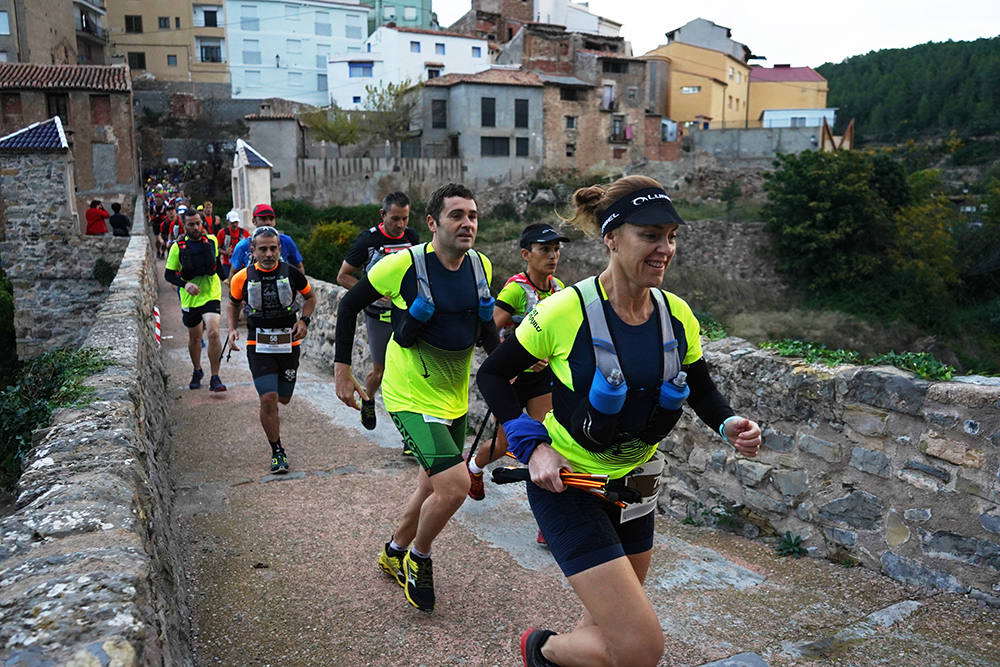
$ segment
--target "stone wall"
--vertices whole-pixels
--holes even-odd
[[[950,382],[928,382],[893,368],[811,365],[756,349],[741,339],[731,338],[705,345],[705,354],[720,388],[738,412],[756,419],[765,429],[764,444],[758,459],[742,458],[689,413],[661,446],[668,462],[660,508],[676,517],[725,525],[754,537],[761,533],[800,536],[812,555],[850,558],[905,583],[926,589],[968,593],[1000,607],[1000,381],[973,378]]]
[[[317,300],[316,310],[312,316],[307,337],[302,341],[302,356],[333,372],[334,363],[336,315],[340,300],[347,290],[337,285],[309,277],[309,281]],[[363,313],[358,315],[354,345],[352,370],[356,378],[363,382],[365,376],[371,369],[371,359],[369,354],[367,333]]]
[[[793,154],[816,149],[821,133],[821,127],[797,127],[795,128],[758,128],[715,130],[699,130],[693,127],[687,135],[693,139],[694,150],[704,151],[722,159],[773,159],[777,153]]]
[[[458,159],[402,158],[299,158],[293,166],[295,173],[294,184],[273,192],[273,199],[303,198],[319,208],[335,204],[348,205],[377,203],[380,197],[395,190],[407,192],[414,201],[426,200],[434,189],[447,182],[465,182],[462,161]],[[278,169],[285,175],[285,167]]]
[[[63,152],[35,152],[31,153],[3,153],[0,188],[5,206],[3,213],[3,240],[0,245],[3,266],[13,286],[15,309],[14,323],[19,357],[25,359],[57,347],[78,347],[87,334],[108,288],[94,277],[94,268],[99,259],[107,263],[112,276],[130,239],[122,237],[84,235],[67,205],[67,155]]]
[[[147,236],[132,236],[116,277],[96,314],[82,347],[103,350],[111,365],[85,381],[94,391],[84,406],[56,411],[48,427],[37,432],[18,487],[17,512],[0,520],[0,617],[0,659],[4,664],[153,665],[191,665],[189,616],[174,520],[171,516],[172,494],[165,443],[167,420],[165,374],[153,333],[152,312],[157,292],[156,266]]]

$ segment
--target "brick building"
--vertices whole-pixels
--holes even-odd
[[[101,199],[109,209],[112,202],[120,202],[129,216],[139,183],[132,101],[132,90],[127,67],[123,65],[101,66],[40,65],[23,63],[0,63],[0,136],[8,135],[33,123],[59,116],[65,129],[73,159],[77,212],[83,229],[83,213],[92,199]]]

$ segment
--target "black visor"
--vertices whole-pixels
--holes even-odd
[[[669,196],[660,188],[645,188],[630,193],[616,201],[605,210],[601,222],[601,235],[605,236],[610,231],[626,223],[638,225],[660,225],[672,223],[681,224],[686,224],[675,209]]]

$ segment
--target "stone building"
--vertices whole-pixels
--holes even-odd
[[[44,64],[108,64],[108,34],[105,24],[104,0],[48,0],[41,2],[34,0],[0,0],[0,60],[7,62],[28,62]]]
[[[23,360],[57,347],[78,347],[88,331],[107,286],[98,276],[110,282],[121,260],[128,238],[109,236],[84,236],[77,221],[79,217],[75,206],[73,156],[67,134],[58,115],[0,138],[0,195],[2,199],[3,239],[0,243],[0,259],[13,287],[15,312],[14,321],[18,357]]]
[[[462,157],[465,163],[465,181],[480,187],[493,184],[528,180],[542,167],[544,146],[543,135],[543,83],[535,73],[511,69],[493,68],[474,74],[452,74],[427,81],[421,92],[422,100],[416,125],[421,128],[421,156],[443,158]]]
[[[76,66],[0,63],[0,134],[8,134],[36,122],[59,116],[67,134],[73,159],[76,204],[82,231],[84,222],[82,217],[89,201],[100,198],[110,210],[110,202],[122,203],[124,211],[130,215],[139,183],[131,86],[127,68],[121,65],[103,66]]]
[[[258,204],[271,204],[271,176],[273,164],[242,139],[237,139],[232,171],[233,208],[239,212],[242,226],[252,229],[251,219],[253,208]]]

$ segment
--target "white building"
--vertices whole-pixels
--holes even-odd
[[[822,127],[824,119],[830,127],[834,127],[836,108],[802,108],[800,109],[767,109],[763,111],[760,118],[763,128],[817,127]]]
[[[621,24],[606,18],[591,13],[586,3],[575,3],[568,0],[534,0],[535,20],[541,22],[565,26],[567,31],[602,35],[607,36],[619,36]]]
[[[324,107],[329,102],[327,60],[332,53],[361,52],[365,42],[370,8],[354,0],[227,0],[225,4],[226,28],[233,99],[244,99],[276,97]]]
[[[365,42],[362,53],[349,52],[337,54],[329,59],[330,102],[343,109],[360,109],[365,102],[365,86],[407,81],[422,81],[450,73],[476,73],[490,68],[487,40],[454,32],[428,30],[387,25],[377,28]]]

